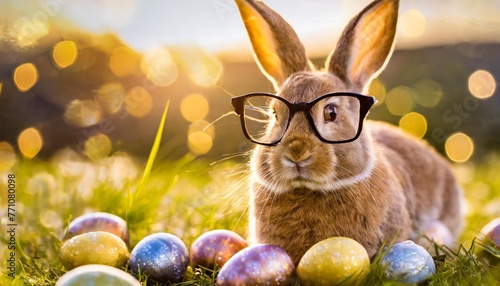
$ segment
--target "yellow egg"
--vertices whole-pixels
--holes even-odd
[[[126,264],[129,257],[129,253],[125,242],[117,236],[107,232],[98,231],[94,232],[89,232],[75,236],[68,240],[62,245],[60,253],[62,264],[69,270],[82,265],[93,264],[98,264],[107,265],[115,267],[120,267]]]
[[[355,240],[344,237],[334,237],[319,242],[312,246],[304,255],[301,259],[297,268],[297,275],[302,286],[313,285],[360,285],[369,268],[370,262],[368,254],[365,248]]]

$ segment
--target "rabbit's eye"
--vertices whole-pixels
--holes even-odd
[[[337,109],[335,105],[333,104],[329,104],[324,107],[323,115],[324,113],[324,121],[327,122],[335,122],[337,118]]]

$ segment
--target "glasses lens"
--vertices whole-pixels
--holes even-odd
[[[246,98],[244,102],[244,122],[247,133],[251,139],[257,142],[267,144],[273,143],[281,138],[286,130],[289,114],[289,110],[285,103],[272,97],[264,95],[257,95]]]
[[[316,128],[321,137],[326,140],[334,142],[340,141],[351,140],[357,136],[360,117],[360,103],[357,97],[338,95],[336,96],[326,97],[315,104],[310,111]]]

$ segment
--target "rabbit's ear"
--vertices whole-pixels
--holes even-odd
[[[352,84],[358,87],[363,88],[375,77],[382,71],[392,51],[397,22],[399,0],[375,0],[354,18],[349,23],[343,32],[335,50],[331,53],[327,60],[326,65],[328,71],[335,74],[343,80]]]
[[[248,0],[235,0],[238,7],[245,26],[251,41],[256,58],[261,70],[273,83],[277,91],[288,76],[296,72],[310,70],[309,62],[306,55],[304,47],[292,27],[277,13],[260,1]]]

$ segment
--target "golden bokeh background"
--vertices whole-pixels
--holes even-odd
[[[115,27],[116,33],[99,33],[82,24],[78,14],[71,20],[60,16],[71,10],[71,5],[60,7],[61,14],[48,15],[45,21],[36,21],[29,15],[39,15],[36,5],[8,3],[19,15],[2,27],[12,37],[0,39],[0,157],[3,170],[13,165],[21,157],[27,159],[46,158],[58,149],[69,147],[93,160],[98,160],[120,151],[146,156],[154,138],[162,110],[167,101],[171,101],[164,138],[163,152],[176,159],[187,153],[217,160],[225,156],[250,150],[251,146],[243,136],[236,115],[222,116],[233,110],[229,103],[230,96],[257,91],[273,92],[272,88],[251,58],[248,41],[241,26],[238,33],[243,33],[244,45],[236,43],[217,50],[193,43],[155,45],[142,49],[121,38],[123,31]],[[368,118],[387,121],[416,137],[427,141],[454,162],[464,163],[500,147],[500,117],[497,111],[500,101],[497,88],[500,72],[498,64],[500,44],[495,40],[488,42],[469,42],[470,34],[450,44],[444,44],[435,39],[431,42],[438,21],[425,9],[405,4],[400,14],[396,51],[386,70],[369,86],[369,93],[378,99]],[[137,10],[135,1],[129,1],[122,6],[123,18],[117,14],[110,26],[127,23]],[[325,43],[319,48],[317,42],[310,48],[313,62],[321,63],[324,59]],[[217,14],[219,21],[236,21],[231,14]],[[357,9],[358,2],[343,2],[343,9]],[[218,34],[224,34],[226,30],[212,30],[206,37],[215,39]],[[153,31],[143,30],[143,34],[147,35]],[[228,34],[235,29],[227,27]],[[399,42],[405,48],[398,50]]]

